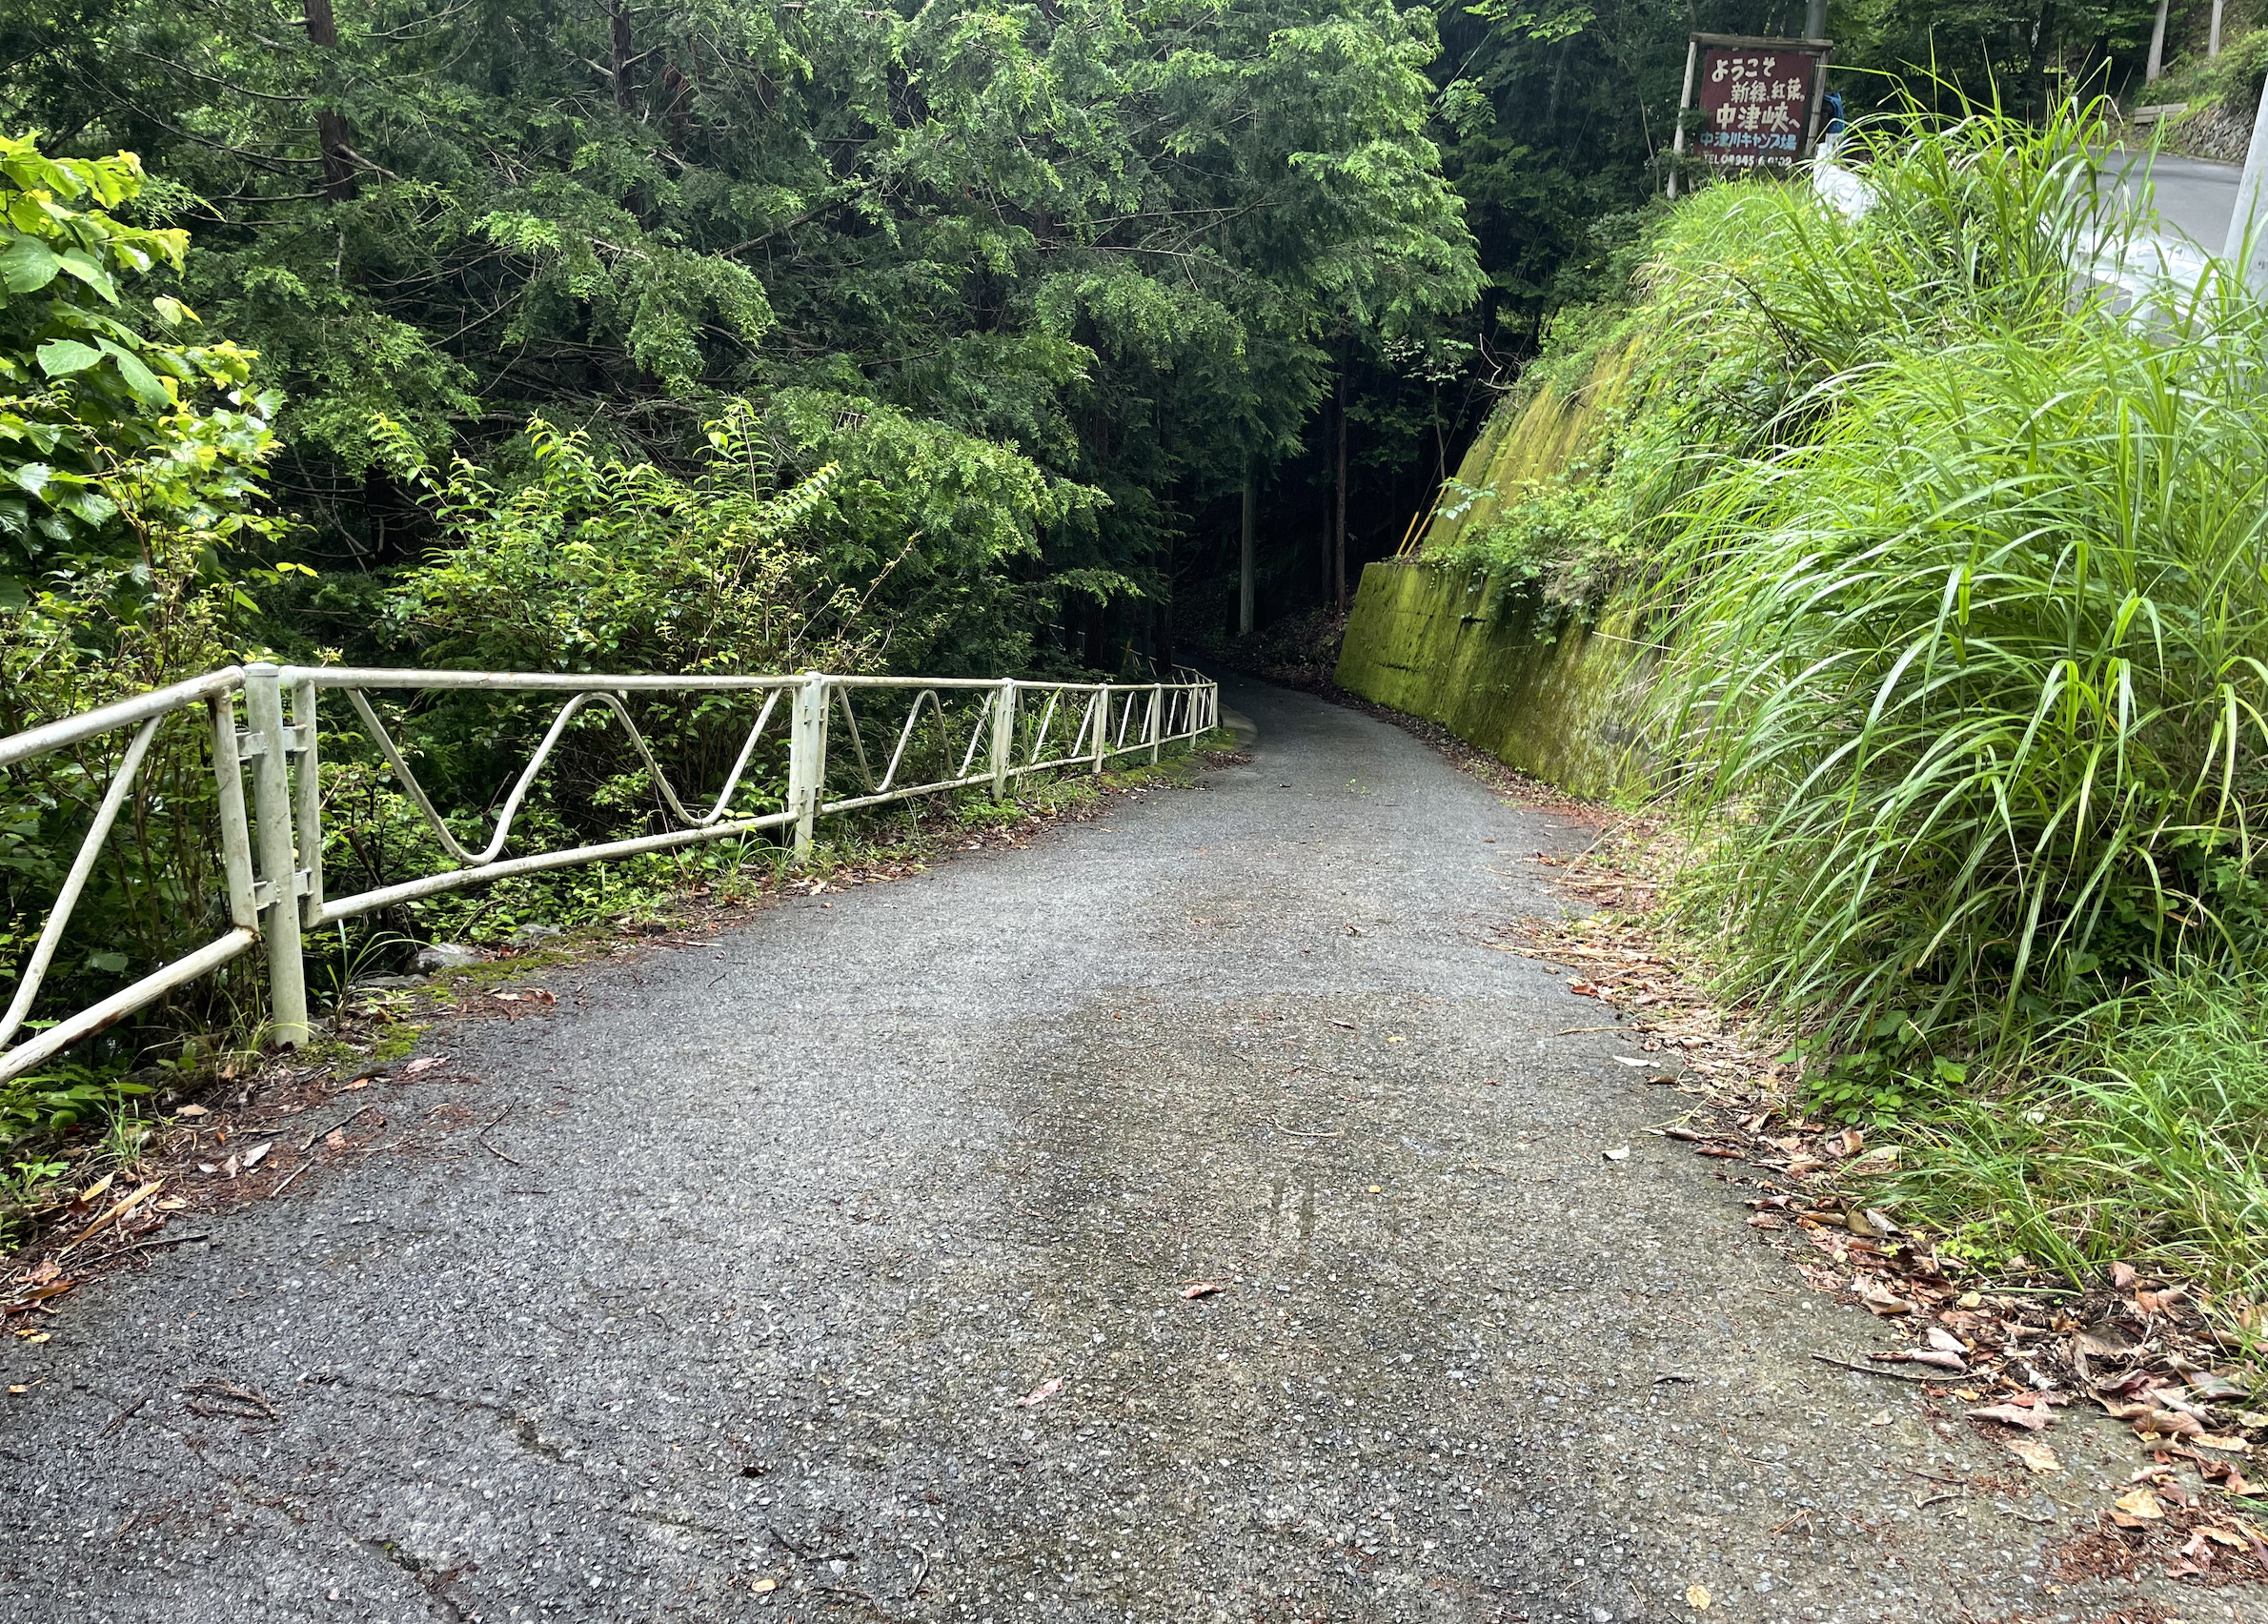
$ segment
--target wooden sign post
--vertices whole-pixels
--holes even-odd
[[[1687,112],[1697,108],[1702,116],[1696,143],[1700,159],[1712,170],[1789,169],[1813,152],[1832,43],[1823,39],[1786,39],[1694,32],[1690,38],[1688,60],[1673,139],[1669,196],[1678,195],[1680,169],[1687,152]]]

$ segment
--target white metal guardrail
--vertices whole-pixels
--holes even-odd
[[[1102,771],[1109,759],[1196,738],[1219,723],[1218,684],[1188,670],[1149,684],[837,676],[686,677],[455,672],[251,664],[232,667],[0,740],[0,769],[13,769],[110,735],[128,735],[102,799],[0,1020],[0,1082],[15,1077],[260,944],[266,945],[273,1039],[296,1047],[309,1038],[301,932],[421,898],[506,877],[785,828],[799,860],[810,852],[816,818],[980,783],[1003,800],[1020,778],[1048,770]],[[196,713],[210,741],[229,929],[210,942],[20,1042],[38,992],[156,733],[172,716]],[[465,691],[561,697],[560,708],[504,799],[486,842],[462,842],[433,803],[372,696]],[[340,898],[325,893],[319,697],[337,691],[455,867]],[[659,834],[505,856],[527,796],[577,716],[593,708],[625,731],[673,826]],[[638,695],[711,696],[753,710],[732,768],[705,808],[697,808],[668,781],[630,706]],[[748,766],[784,709],[788,764],[784,795],[753,789]],[[861,722],[903,703],[902,721],[883,719],[880,739],[895,741],[878,777]],[[913,761],[922,739],[946,765],[942,776],[920,777]],[[830,776],[851,779],[850,793],[836,793]],[[243,782],[247,766],[253,785],[249,818]],[[848,747],[829,743],[838,723]]]

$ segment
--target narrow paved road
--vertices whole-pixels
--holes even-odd
[[[2075,1525],[1991,1443],[1922,1413],[1908,1387],[1812,1363],[1883,1344],[1870,1317],[1810,1296],[1745,1227],[1737,1194],[1681,1147],[1639,1132],[1668,1111],[1547,966],[1476,944],[1486,926],[1559,907],[1527,855],[1588,836],[1500,801],[1395,728],[1296,696],[1242,686],[1229,695],[1261,727],[1257,760],[1013,852],[972,856],[920,881],[780,906],[705,948],[557,973],[550,1015],[440,1035],[480,1085],[401,1085],[400,1110],[470,1100],[509,1156],[377,1157],[220,1222],[218,1243],[80,1293],[45,1347],[11,1344],[0,1444],[0,1616],[29,1621],[817,1619],[1104,1621],[1686,1619],[1705,1585],[1713,1620],[2102,1618],[2055,1592],[2043,1551]],[[273,1424],[189,1414],[180,1390],[212,1379],[269,1394]],[[2129,1468],[2060,1431],[2070,1496]],[[1915,1473],[2001,1481],[1964,1494]]]
[[[2224,248],[2242,168],[2168,152],[2152,157],[2147,152],[2119,152],[2112,154],[2112,165],[2128,195],[2138,198],[2146,183],[2164,232],[2189,240],[2216,255]]]

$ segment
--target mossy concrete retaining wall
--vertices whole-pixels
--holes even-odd
[[[1638,721],[1654,668],[1634,612],[1610,610],[1593,622],[1545,602],[1533,585],[1492,579],[1483,570],[1435,559],[1544,482],[1584,477],[1581,460],[1605,413],[1622,407],[1631,392],[1639,346],[1629,340],[1604,349],[1572,397],[1544,387],[1495,413],[1462,461],[1455,497],[1435,511],[1417,554],[1367,567],[1347,623],[1335,680],[1349,692],[1435,721],[1524,772],[1579,795],[1602,799],[1645,786],[1646,765],[1634,749]]]
[[[1592,625],[1545,604],[1533,588],[1496,581],[1481,571],[1434,565],[1417,558],[1373,563],[1366,569],[1346,633],[1335,680],[1349,692],[1439,723],[1519,770],[1582,796],[1602,799],[1645,785],[1645,764],[1636,752],[1637,721],[1654,664],[1636,636],[1636,617],[1611,611]]]
[[[1566,477],[1589,448],[1604,416],[1629,404],[1642,352],[1637,339],[1610,343],[1594,358],[1581,387],[1569,396],[1545,384],[1503,403],[1489,417],[1461,461],[1456,482],[1432,515],[1417,552],[1440,554],[1470,534],[1485,530],[1537,484]]]

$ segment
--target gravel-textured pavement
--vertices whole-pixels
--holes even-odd
[[[2059,1427],[2071,1470],[2040,1486],[1956,1418],[1931,1419],[1906,1385],[1819,1365],[1887,1343],[1870,1316],[1813,1297],[1754,1236],[1718,1167],[1643,1131],[1677,1103],[1611,1059],[1621,1045],[1545,964],[1479,945],[1488,925],[1560,908],[1531,853],[1589,838],[1500,800],[1398,729],[1305,698],[1243,684],[1228,696],[1261,729],[1255,759],[1012,851],[976,853],[916,881],[786,903],[700,947],[552,973],[556,1010],[434,1035],[480,1083],[398,1085],[400,1109],[471,1104],[503,1155],[375,1156],[217,1222],[215,1237],[78,1294],[46,1345],[10,1344],[0,1457],[0,1616],[10,1621],[820,1619],[1162,1621],[1691,1619],[1705,1586],[1711,1620],[2106,1619],[2103,1596],[2057,1591],[2052,1555],[2132,1462]],[[267,1394],[274,1421],[192,1415],[179,1393],[208,1380]],[[2183,1596],[2189,1620],[2247,1616],[2227,1592]]]

